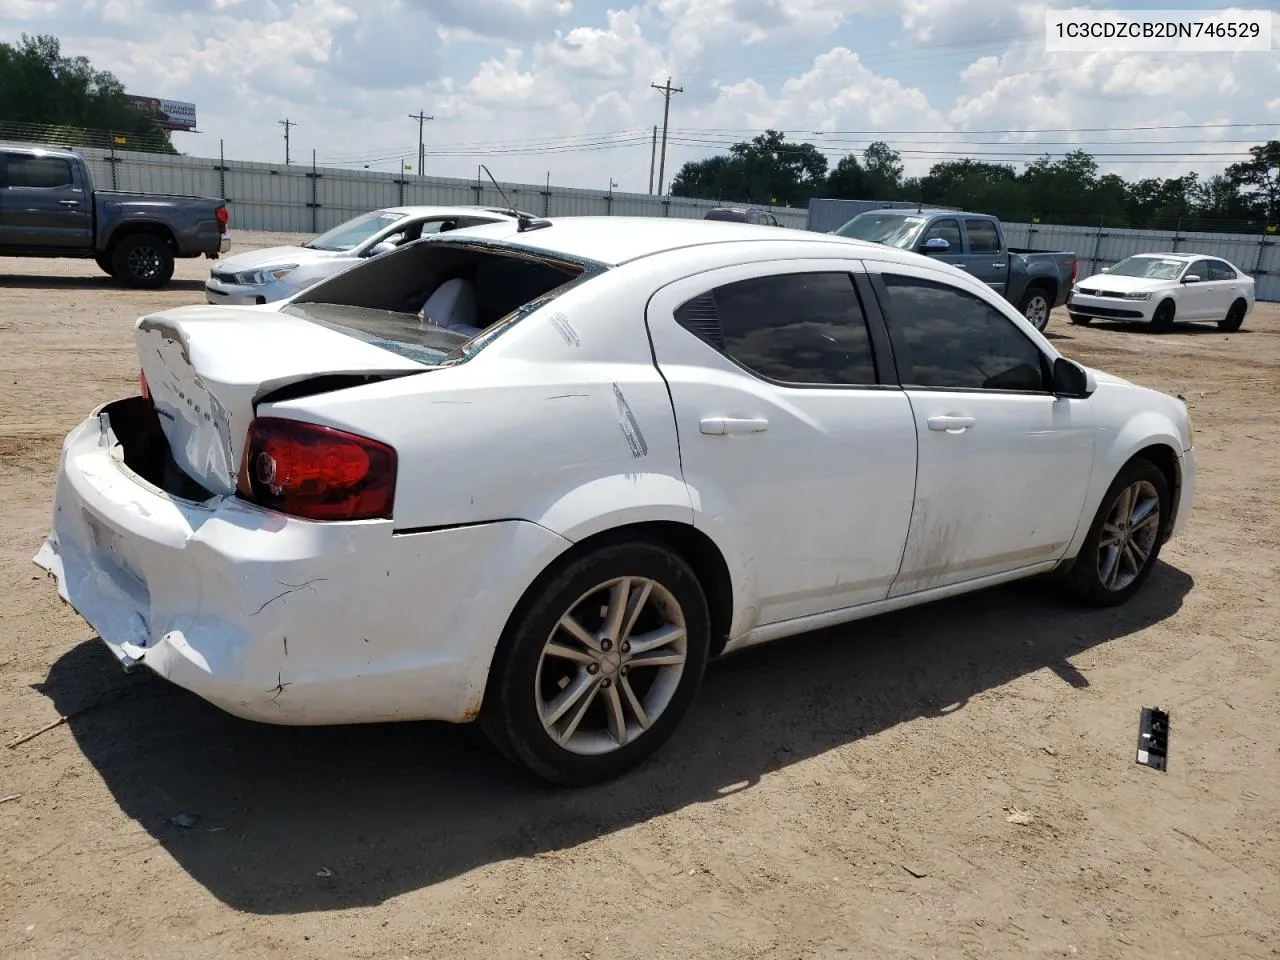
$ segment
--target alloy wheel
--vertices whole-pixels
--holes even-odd
[[[1161,521],[1160,498],[1155,486],[1147,480],[1139,480],[1124,488],[1115,499],[1103,525],[1099,542],[1097,563],[1099,580],[1105,589],[1115,592],[1123,590],[1133,583],[1148,563],[1160,532]]]

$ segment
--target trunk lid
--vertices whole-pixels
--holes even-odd
[[[175,462],[189,476],[214,494],[233,494],[247,432],[258,398],[288,385],[328,375],[398,376],[430,369],[425,364],[299,317],[268,311],[220,306],[193,306],[140,318],[135,325],[135,337],[142,368]]]

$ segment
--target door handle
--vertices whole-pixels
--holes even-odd
[[[997,262],[991,265],[996,268],[1001,268],[1006,266],[1006,263],[1002,262]]]
[[[78,206],[80,202],[76,200],[62,200],[57,202],[61,205],[71,207]]]
[[[703,418],[700,422],[700,432],[707,435],[735,435],[764,432],[768,426],[768,421],[762,418],[756,419],[746,419],[715,417],[713,418]]]
[[[967,265],[960,263],[953,264],[960,269],[965,270],[969,269]]]
[[[949,416],[936,416],[928,418],[927,423],[930,430],[952,433],[960,433],[976,424],[976,419],[968,416],[947,415]]]

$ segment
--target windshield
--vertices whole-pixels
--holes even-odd
[[[911,249],[913,239],[921,227],[927,221],[925,217],[886,213],[877,211],[860,214],[837,229],[835,233],[840,236],[906,249]]]
[[[1175,280],[1185,265],[1184,261],[1145,256],[1134,256],[1119,262],[1108,271],[1106,275],[1165,280]]]
[[[327,251],[344,252],[353,249],[402,218],[401,214],[386,212],[373,212],[348,221],[302,245],[308,248]]]

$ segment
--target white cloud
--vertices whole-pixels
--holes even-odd
[[[437,118],[427,126],[428,172],[472,176],[477,162],[486,162],[505,180],[541,181],[549,167],[557,184],[605,185],[611,176],[626,189],[644,189],[648,179],[650,127],[662,118],[662,97],[649,86],[671,76],[685,91],[672,97],[668,178],[678,167],[770,126],[829,151],[833,164],[842,149],[859,150],[883,131],[918,131],[882,137],[907,152],[908,172],[920,173],[947,152],[992,152],[1002,143],[1074,139],[1070,136],[988,135],[973,131],[1060,128],[1108,128],[1276,119],[1280,114],[1280,60],[1268,55],[1044,54],[1043,4],[1007,0],[904,0],[898,5],[861,0],[632,0],[616,7],[565,0],[185,0],[0,0],[0,39],[14,41],[19,33],[50,32],[62,37],[65,53],[86,55],[140,93],[195,101],[205,136],[176,134],[178,148],[216,156],[218,139],[225,139],[228,157],[276,161],[284,156],[278,119],[291,118],[294,154],[385,168],[416,153],[417,125],[406,116],[422,108]],[[1211,128],[1198,136],[1208,147],[1149,147],[1147,151],[1235,150],[1277,134],[1262,127],[1245,130]],[[1154,157],[1149,167],[1117,165],[1124,174],[1172,175],[1186,170]],[[1230,161],[1188,159],[1186,165],[1213,172]],[[970,130],[965,139],[933,133]],[[1099,142],[1107,133],[1080,135]],[[1068,145],[1043,147],[1060,154]]]

